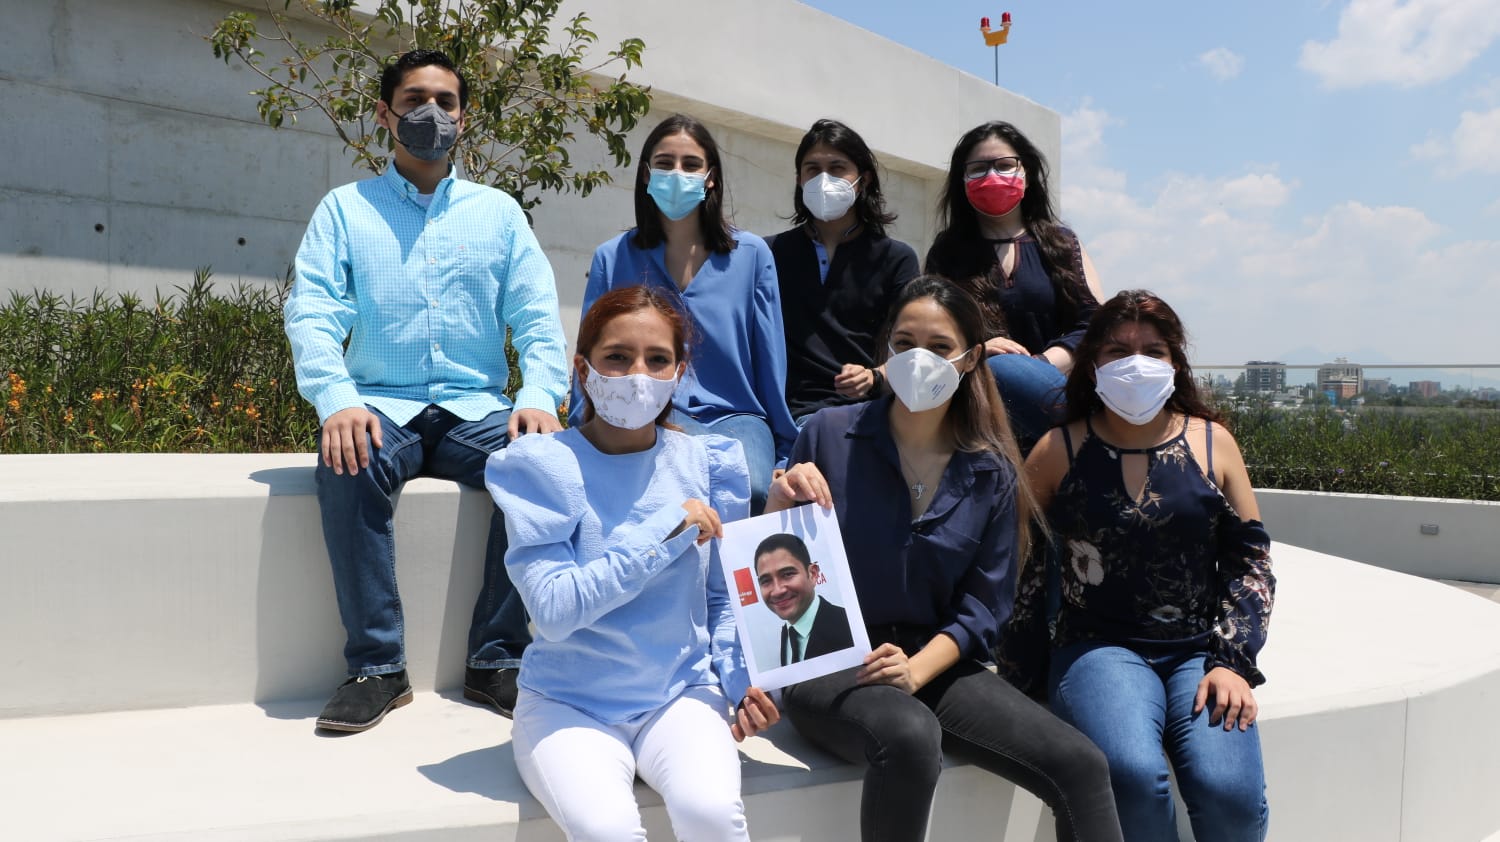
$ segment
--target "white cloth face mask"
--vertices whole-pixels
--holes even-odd
[[[1131,355],[1096,368],[1096,392],[1107,407],[1133,425],[1144,425],[1156,417],[1175,390],[1175,369],[1170,363],[1142,355]]]
[[[954,363],[970,352],[966,351],[950,360],[925,348],[916,347],[897,353],[891,348],[892,355],[886,362],[886,378],[894,394],[911,412],[921,412],[942,406],[950,400],[961,380],[961,375]]]
[[[843,216],[853,204],[857,196],[856,186],[859,179],[850,182],[842,178],[825,173],[820,173],[802,184],[802,200],[811,214],[816,218],[823,221],[833,221]]]
[[[677,384],[677,378],[661,379],[642,373],[619,376],[605,376],[596,371],[587,361],[588,373],[584,387],[591,401],[595,413],[606,422],[621,429],[636,430],[653,423],[670,401]]]

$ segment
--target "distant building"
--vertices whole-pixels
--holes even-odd
[[[1367,378],[1364,383],[1364,393],[1374,395],[1385,395],[1390,394],[1392,390],[1392,386],[1390,378]]]
[[[1425,398],[1431,398],[1437,396],[1441,391],[1441,383],[1438,381],[1422,380],[1424,381],[1410,381],[1408,388],[1408,393],[1412,395],[1419,395]]]
[[[1286,369],[1284,363],[1267,361],[1251,361],[1246,364],[1245,381],[1245,386],[1248,391],[1259,393],[1278,393],[1284,391],[1286,387]]]
[[[1319,391],[1343,397],[1350,397],[1363,391],[1363,367],[1356,363],[1350,363],[1345,357],[1337,357],[1333,363],[1326,363],[1319,367],[1317,375],[1317,386]],[[1352,387],[1352,391],[1347,391]]]
[[[1500,401],[1500,389],[1490,388],[1480,388],[1475,391],[1475,399],[1483,401]]]

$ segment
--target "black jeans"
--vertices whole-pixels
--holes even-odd
[[[864,842],[922,842],[946,747],[951,753],[1019,785],[1045,802],[1054,813],[1058,841],[1119,842],[1122,838],[1104,755],[1083,735],[975,661],[962,660],[913,696],[889,685],[857,686],[854,668],[788,687],[783,693],[784,710],[799,732],[812,742],[852,763],[867,763],[861,806],[861,837]]]

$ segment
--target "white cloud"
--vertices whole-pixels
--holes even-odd
[[[1073,178],[1074,162],[1068,159],[1070,177],[1064,190],[1067,221],[1079,232],[1099,272],[1106,295],[1127,287],[1156,290],[1181,313],[1195,341],[1193,359],[1200,364],[1236,364],[1310,346],[1333,352],[1379,347],[1394,361],[1489,359],[1494,313],[1500,311],[1500,238],[1460,242],[1418,208],[1343,201],[1301,218],[1286,212],[1300,186],[1269,163],[1227,177],[1174,173],[1145,189],[1125,190],[1124,174],[1101,166],[1108,152],[1104,131],[1112,119],[1098,108],[1087,106],[1064,118],[1066,150],[1068,125],[1099,127],[1099,134],[1079,143],[1090,157],[1080,168],[1083,173],[1105,173],[1105,179]],[[1500,200],[1488,212],[1500,215]]]
[[[1500,107],[1486,113],[1466,112],[1461,115],[1459,124],[1453,135],[1454,165],[1459,172],[1472,171],[1491,173],[1500,173]]]
[[[1119,125],[1121,121],[1092,106],[1092,101],[1086,98],[1076,110],[1062,117],[1062,159],[1066,167],[1066,183],[1086,183],[1118,190],[1125,189],[1125,173],[1107,167],[1104,159],[1103,132],[1108,125]]]
[[[1217,47],[1198,55],[1198,62],[1208,70],[1210,74],[1220,81],[1225,81],[1236,77],[1241,73],[1244,63],[1244,58],[1225,47]]]
[[[1500,199],[1497,200],[1488,205],[1484,210],[1484,214],[1491,216],[1500,216]]]
[[[1411,147],[1410,152],[1416,159],[1436,161],[1438,174],[1449,177],[1469,172],[1500,174],[1500,106],[1486,113],[1467,111],[1460,115],[1458,124],[1448,138],[1433,136]]]
[[[1319,77],[1325,87],[1332,89],[1349,88],[1372,84],[1388,84],[1404,88],[1417,87],[1451,77],[1465,68],[1500,36],[1500,16],[1491,0],[1353,0],[1341,12],[1336,38],[1326,42],[1308,41],[1303,44],[1299,66]]]

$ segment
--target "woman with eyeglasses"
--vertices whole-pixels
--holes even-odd
[[[693,436],[711,433],[739,440],[750,470],[753,514],[763,509],[774,463],[787,456],[797,433],[785,397],[787,355],[776,269],[770,249],[760,237],[732,226],[724,217],[726,186],[718,147],[705,125],[689,115],[675,114],[660,122],[643,143],[634,193],[635,227],[596,248],[582,303],[585,314],[601,294],[619,287],[647,284],[665,293],[691,321],[698,342],[691,367],[673,396],[671,422]],[[583,392],[580,383],[574,382],[569,423],[582,423]]]
[[[953,153],[939,207],[940,231],[926,257],[924,272],[944,276],[977,299],[986,318],[985,352],[1023,452],[1063,416],[1063,384],[1074,363],[1073,353],[1102,294],[1091,262],[1075,234],[1058,222],[1049,193],[1047,162],[1039,150],[1013,124],[995,120],[972,129],[960,139]]]

